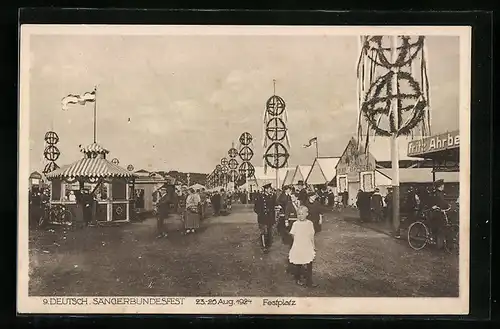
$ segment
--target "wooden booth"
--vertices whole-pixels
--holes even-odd
[[[390,173],[391,164],[390,153],[390,139],[387,137],[374,137],[369,142],[367,147],[358,144],[357,140],[352,137],[339,160],[336,167],[336,183],[338,193],[348,193],[348,204],[355,204],[358,191],[373,192],[376,187],[386,187],[392,185],[392,180],[388,173]],[[405,138],[400,138],[399,143],[399,161],[400,173],[405,172],[412,178],[414,168],[418,168],[425,167],[425,161],[419,157],[408,157],[406,150],[406,142]]]
[[[77,218],[78,206],[76,201],[78,193],[83,189],[87,188],[97,201],[97,204],[94,210],[96,218],[98,222],[125,221],[129,221],[131,217],[132,189],[132,183],[135,177],[134,174],[106,159],[106,155],[110,152],[96,143],[90,145],[79,150],[84,154],[83,158],[71,164],[62,167],[46,175],[47,179],[51,182],[51,205],[61,205],[71,212],[74,218]]]

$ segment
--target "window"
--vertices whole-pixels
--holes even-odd
[[[368,192],[373,190],[372,177],[373,177],[371,173],[366,173],[368,174],[363,174],[363,190]]]
[[[345,177],[339,177],[339,191],[343,192],[344,191],[347,189],[347,178]]]

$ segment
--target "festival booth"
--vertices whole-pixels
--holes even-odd
[[[390,139],[386,137],[377,137],[370,141],[366,150],[359,146],[356,140],[352,137],[339,160],[336,167],[337,183],[337,189],[338,193],[348,192],[348,204],[352,205],[355,204],[357,195],[360,189],[366,192],[373,192],[376,187],[382,188],[390,186],[392,182],[390,171],[391,166],[390,155]],[[402,143],[406,138],[401,137],[399,144],[399,163],[401,176],[406,172],[411,179],[413,168],[419,167],[425,165],[421,158],[413,158],[408,156],[406,150],[406,143]]]
[[[158,190],[166,185],[167,186],[174,185],[174,179],[170,177],[164,177],[158,173],[146,171],[142,169],[134,172],[135,177],[133,187],[134,195],[134,207],[137,213],[148,213],[154,211],[154,205],[157,199]]]
[[[95,210],[95,216],[98,222],[125,221],[130,221],[132,186],[129,184],[134,181],[135,175],[129,171],[107,160],[106,155],[110,152],[98,144],[94,143],[80,150],[84,154],[83,158],[71,164],[62,167],[45,175],[51,183],[51,205],[61,205],[71,212],[74,219],[77,215],[77,204],[75,194],[83,188],[88,188],[91,194],[95,195],[97,200],[97,206]]]
[[[421,139],[410,141],[407,146],[408,157],[415,157],[427,159],[432,161],[432,183],[438,179],[443,179],[445,184],[445,194],[451,199],[457,199],[459,194],[460,149],[460,134],[458,130]]]

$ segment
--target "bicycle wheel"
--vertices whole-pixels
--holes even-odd
[[[423,223],[418,221],[411,224],[408,229],[408,242],[411,248],[415,250],[419,250],[423,249],[426,245],[428,240],[429,234],[428,227]]]
[[[448,227],[447,228],[447,232],[444,245],[445,249],[448,253],[454,254],[458,254],[459,248],[459,226],[455,224],[453,224]]]
[[[59,215],[59,221],[61,222],[59,223],[72,225],[73,221],[73,216],[71,212],[69,210],[65,209]]]

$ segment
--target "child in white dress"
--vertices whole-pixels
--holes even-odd
[[[301,205],[297,211],[298,220],[293,223],[290,233],[293,237],[293,243],[289,253],[289,259],[296,269],[294,274],[297,284],[304,285],[300,278],[305,277],[307,287],[315,287],[312,280],[312,263],[315,257],[315,242],[314,240],[315,232],[313,223],[307,219],[308,213],[308,208]]]

